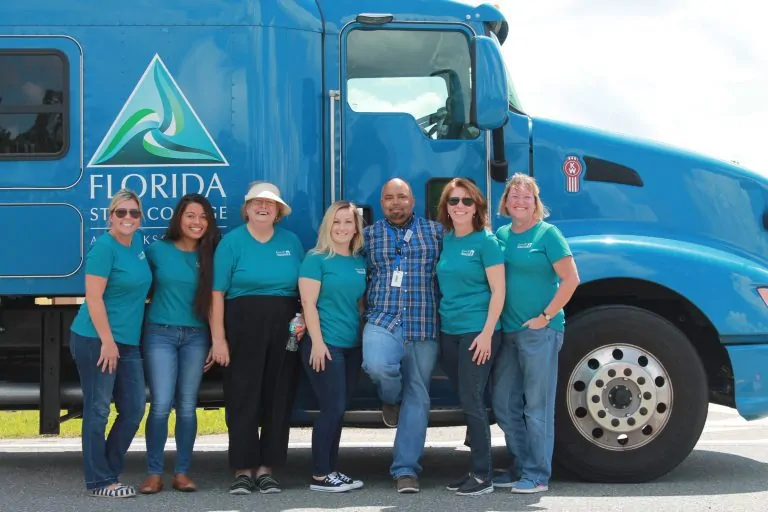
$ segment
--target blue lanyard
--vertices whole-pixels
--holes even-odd
[[[403,238],[396,242],[395,247],[395,252],[396,256],[395,263],[395,270],[399,270],[401,263],[401,256],[402,250],[406,244],[406,240]],[[397,233],[393,227],[387,222],[387,228],[390,234],[395,238],[397,238]],[[406,234],[413,222],[409,222],[407,225],[396,231],[401,231],[405,230]]]

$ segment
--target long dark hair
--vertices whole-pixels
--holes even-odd
[[[182,239],[181,220],[189,204],[196,203],[202,207],[208,221],[208,226],[204,234],[198,241],[198,282],[193,309],[197,317],[201,320],[207,322],[211,305],[213,281],[213,258],[216,247],[220,239],[220,235],[213,209],[209,201],[202,195],[195,193],[183,195],[176,206],[165,235],[166,239],[173,242]]]

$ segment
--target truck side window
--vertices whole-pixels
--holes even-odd
[[[357,29],[350,32],[347,41],[346,82],[348,106],[356,112],[397,112],[411,114],[426,136],[433,139],[475,139],[480,131],[469,124],[471,99],[471,62],[468,37],[462,32],[429,30],[381,30]]]
[[[0,160],[16,160],[32,158],[54,158],[63,156],[67,149],[68,117],[68,65],[64,55],[52,50],[44,50],[26,51],[22,50],[0,51],[0,107]]]

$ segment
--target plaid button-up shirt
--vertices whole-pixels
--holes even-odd
[[[436,339],[439,333],[438,320],[438,287],[436,275],[436,267],[442,247],[443,227],[438,223],[414,216],[405,226],[398,227],[383,219],[364,229],[364,249],[369,269],[369,281],[366,294],[367,302],[366,318],[368,322],[393,332],[398,325],[402,326],[404,338],[410,340]],[[398,269],[399,258],[399,268],[403,273],[401,287],[391,286],[394,271]],[[406,242],[405,237],[408,229],[413,233]]]

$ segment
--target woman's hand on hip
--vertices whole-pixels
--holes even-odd
[[[329,361],[333,360],[326,344],[322,341],[318,342],[313,340],[309,361],[310,366],[317,372],[325,371],[325,365],[326,359]]]

